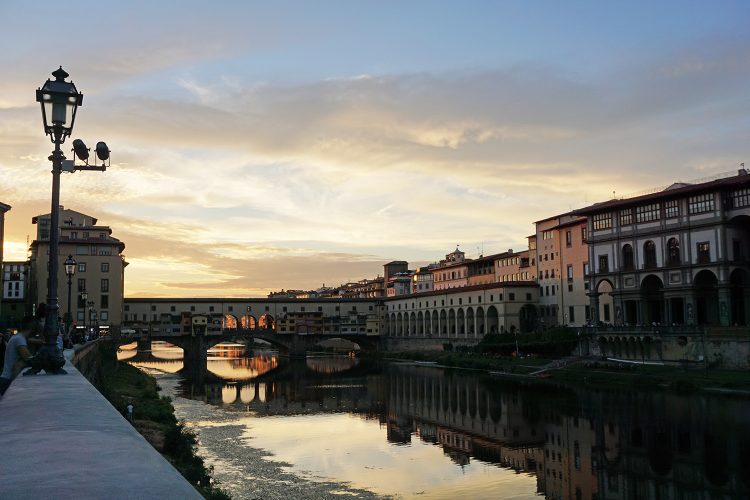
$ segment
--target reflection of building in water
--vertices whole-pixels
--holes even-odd
[[[549,419],[545,427],[545,438],[543,460],[543,467],[539,467],[539,481],[548,498],[597,498],[598,494],[596,457],[599,451],[596,446],[594,422],[581,417],[558,416]],[[612,436],[606,436],[604,442],[608,449],[616,449],[616,439]]]
[[[208,355],[212,357],[229,358],[237,358],[244,357],[247,350],[247,346],[240,344],[218,344],[212,348],[208,349]]]
[[[351,374],[326,368],[317,374],[302,363],[292,363],[250,382],[229,383],[218,381],[195,391],[193,396],[215,404],[233,405],[260,415],[289,415],[328,412],[349,412],[380,421],[385,427],[387,440],[396,445],[409,445],[415,438],[441,447],[446,456],[462,467],[481,461],[536,476],[538,491],[550,499],[749,498],[750,464],[746,450],[750,448],[750,430],[747,425],[750,402],[717,398],[689,397],[652,392],[626,393],[566,389],[540,384],[530,386],[484,375],[419,366],[390,364],[377,373],[362,371],[362,365],[354,367]]]
[[[393,365],[386,368],[388,392],[387,403],[388,440],[408,444],[412,432],[424,441],[439,444],[456,464],[465,465],[473,458],[537,476],[538,490],[550,499],[576,499],[705,498],[750,498],[750,461],[745,450],[750,446],[750,428],[745,424],[750,405],[747,401],[645,393],[628,394],[555,389],[551,392],[495,380],[488,384],[480,377],[424,367]]]
[[[468,465],[470,462],[470,458],[472,450],[472,439],[470,435],[452,430],[444,427],[438,427],[438,442],[443,448],[444,453],[450,457],[452,461],[459,465]]]
[[[369,378],[341,375],[343,367],[356,368],[360,360],[339,356],[320,356],[313,359],[316,370],[311,370],[307,364],[293,363],[267,373],[260,380],[245,382],[235,377],[236,383],[228,383],[222,379],[196,381],[184,380],[181,392],[183,396],[204,401],[213,404],[242,406],[244,410],[266,415],[294,415],[336,411],[357,413],[366,416],[377,416],[382,412],[383,398],[382,377]],[[273,364],[278,362],[274,355]],[[252,361],[260,358],[247,358]]]
[[[747,457],[750,434],[747,424],[747,417],[750,405],[747,401],[646,393],[621,394],[611,393],[604,395],[595,405],[611,409],[599,418],[594,419],[595,447],[594,457],[600,498],[607,499],[633,498],[750,498],[750,461]],[[618,408],[628,408],[623,412],[614,411]]]
[[[235,357],[227,359],[207,359],[207,366],[208,371],[226,380],[250,380],[267,373],[278,367],[279,361],[277,354],[264,353],[248,357]]]
[[[471,375],[454,374],[446,378],[442,369],[403,365],[389,369],[389,391],[388,398],[390,415],[407,415],[414,419],[436,423],[458,430],[481,435],[516,446],[542,442],[541,428],[537,423],[540,411],[535,401],[521,398],[521,391],[517,388],[513,391],[490,393],[479,378]]]

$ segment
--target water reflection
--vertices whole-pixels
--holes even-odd
[[[308,368],[318,373],[329,374],[345,371],[355,367],[359,363],[359,359],[354,356],[333,356],[327,355],[323,356],[319,355],[311,355],[306,358],[305,363]]]
[[[652,391],[615,392],[560,388],[544,384],[526,384],[481,374],[405,364],[380,364],[344,357],[313,357],[304,362],[282,363],[273,353],[246,357],[239,347],[224,347],[208,361],[222,364],[209,369],[211,376],[196,379],[187,374],[180,387],[181,395],[232,410],[246,412],[255,417],[245,431],[254,443],[298,468],[381,493],[423,498],[525,498],[541,496],[552,499],[667,498],[750,498],[750,431],[747,425],[750,401],[707,396],[682,396]],[[133,363],[144,363],[135,355],[124,352]],[[157,363],[160,367],[171,362],[165,356]]]
[[[279,358],[276,351],[256,351],[253,356],[248,356],[244,344],[218,344],[218,345],[208,350],[205,370],[209,373],[226,381],[243,381],[253,379],[274,369],[279,366]],[[118,353],[118,359],[126,361],[140,368],[157,372],[178,373],[184,369],[183,350],[168,343],[154,341],[152,345],[152,350],[147,352],[140,352],[136,350],[136,343],[129,344],[121,347]],[[206,374],[190,373],[190,379],[204,379]]]

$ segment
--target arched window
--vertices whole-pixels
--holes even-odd
[[[657,267],[656,250],[656,246],[653,241],[649,240],[644,243],[644,268],[648,269]]]
[[[634,259],[633,247],[629,244],[627,244],[622,247],[622,264],[623,270],[634,270],[635,266]]]
[[[668,264],[671,266],[676,266],[681,264],[681,260],[679,242],[676,238],[670,238],[667,245],[668,247]]]

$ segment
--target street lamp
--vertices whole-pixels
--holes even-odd
[[[89,328],[93,328],[94,324],[94,305],[94,301],[88,301],[87,303],[89,316],[90,326]],[[88,329],[86,333],[89,333]]]
[[[85,289],[81,291],[80,290],[80,295],[81,301],[79,302],[83,304],[84,312],[83,316],[84,320],[84,332],[86,332],[86,326],[87,322],[86,321],[88,301],[87,303],[88,296],[88,294]]]
[[[42,87],[36,91],[36,101],[40,103],[45,132],[56,146],[49,159],[52,163],[53,182],[52,182],[48,296],[46,306],[46,318],[44,331],[45,343],[36,355],[36,368],[42,369],[47,373],[66,373],[63,369],[65,362],[61,349],[57,346],[59,305],[57,293],[58,277],[59,213],[60,178],[64,156],[59,147],[72,132],[78,106],[82,105],[82,94],[78,92],[74,84],[65,80],[69,75],[61,67],[52,73],[54,81],[48,79]]]
[[[95,326],[94,334],[93,339],[97,339],[99,336],[99,326],[98,315],[98,311],[94,309],[93,312],[93,322]]]
[[[77,264],[76,260],[70,254],[64,263],[65,271],[68,278],[68,303],[66,319],[66,332],[69,333],[72,320],[71,305],[71,295],[72,277],[75,275]]]

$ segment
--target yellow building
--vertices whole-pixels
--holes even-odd
[[[120,328],[122,320],[124,285],[124,270],[127,264],[122,253],[126,244],[113,237],[111,227],[99,225],[95,217],[61,207],[60,214],[58,265],[58,296],[60,316],[64,317],[70,299],[72,320],[78,325],[98,323],[100,327]],[[52,228],[50,214],[32,217],[32,223],[37,225],[36,239],[31,243],[31,290],[30,295],[35,307],[47,301],[48,287],[49,241]],[[71,279],[71,292],[68,296],[68,278],[65,273],[64,263],[69,255],[76,261],[75,272]],[[82,291],[88,293],[85,301],[82,296]]]

